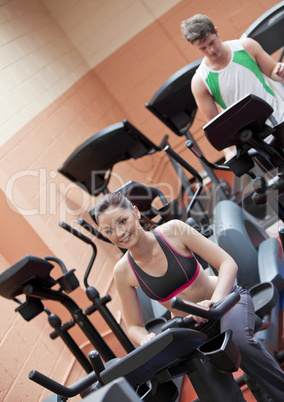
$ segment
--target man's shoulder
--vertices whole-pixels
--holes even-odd
[[[255,50],[259,50],[260,46],[258,42],[251,38],[245,37],[247,38],[241,38],[239,41],[239,42],[244,49],[250,54],[250,53],[254,53]]]
[[[207,72],[208,68],[208,66],[206,64],[205,58],[206,60],[205,56],[201,61],[197,69],[196,70],[194,75],[193,78],[198,79],[195,77],[197,77],[201,78],[204,74],[205,73]]]
[[[231,51],[243,50],[244,48],[243,44],[241,39],[232,39],[234,40],[230,40],[223,42],[226,44],[230,47]]]
[[[193,93],[195,94],[203,92],[206,90],[206,86],[204,82],[203,74],[199,71],[196,71],[191,81],[191,88]]]

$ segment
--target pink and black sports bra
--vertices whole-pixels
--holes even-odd
[[[194,255],[189,256],[185,256],[176,251],[157,230],[153,230],[152,232],[162,249],[167,259],[168,265],[166,273],[162,276],[158,277],[152,276],[144,272],[135,262],[131,256],[129,250],[127,253],[127,257],[130,265],[139,283],[141,288],[149,298],[163,302],[171,299],[194,282],[198,275],[200,270],[200,265]]]

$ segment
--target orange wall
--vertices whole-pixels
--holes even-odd
[[[97,131],[126,118],[158,145],[164,134],[170,134],[170,142],[176,151],[196,166],[196,162],[184,147],[184,139],[174,135],[143,106],[164,82],[176,71],[201,56],[183,38],[180,32],[180,21],[198,12],[208,14],[218,27],[223,40],[238,38],[255,19],[278,2],[270,0],[202,1],[184,0],[136,36],[87,74],[43,112],[31,121],[10,140],[0,148],[1,186],[0,203],[2,213],[0,261],[1,272],[26,254],[32,254],[42,257],[48,253],[63,259],[68,268],[76,268],[81,281],[92,251],[87,246],[58,227],[58,221],[63,220],[74,226],[80,216],[91,222],[87,212],[94,204],[95,199],[78,189],[59,174],[57,170],[74,149]],[[60,340],[51,341],[47,335],[50,331],[45,316],[40,316],[28,323],[14,313],[15,303],[2,298],[0,304],[2,324],[0,328],[0,401],[32,401],[41,400],[49,394],[26,378],[30,369],[36,369],[62,382],[69,383],[79,379],[83,372]],[[176,191],[177,183],[166,156],[162,153],[136,161],[130,161],[119,164],[114,170],[124,182],[133,179],[154,185],[163,182],[170,183]],[[120,317],[120,305],[112,280],[112,267],[120,255],[113,247],[97,241],[98,256],[90,279],[102,295],[111,293],[113,300],[109,305],[116,317]],[[212,161],[222,157],[207,144],[202,132],[203,118],[198,114],[191,131],[205,153]],[[96,326],[111,344],[117,347],[101,319],[97,319]],[[82,348],[88,349],[89,345],[77,330],[75,336]],[[77,290],[75,296],[78,302],[87,305],[83,291]],[[110,190],[115,190],[118,182],[110,182]],[[118,353],[124,353],[118,347]]]

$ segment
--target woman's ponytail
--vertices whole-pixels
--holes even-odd
[[[148,218],[143,214],[141,212],[141,216],[139,222],[142,227],[145,231],[150,231],[156,228],[158,225],[154,222]]]

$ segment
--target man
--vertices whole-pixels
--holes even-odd
[[[284,63],[274,61],[272,57],[264,51],[260,44],[251,38],[246,38],[222,42],[219,36],[218,30],[207,16],[198,14],[181,23],[181,29],[184,36],[189,42],[203,53],[204,57],[192,80],[192,92],[194,96],[198,107],[208,121],[212,119],[221,111],[225,109],[249,93],[255,94],[271,105],[274,111],[267,124],[274,126],[284,121],[284,102],[280,94],[276,88],[278,84],[272,81],[282,82],[284,78]]]

